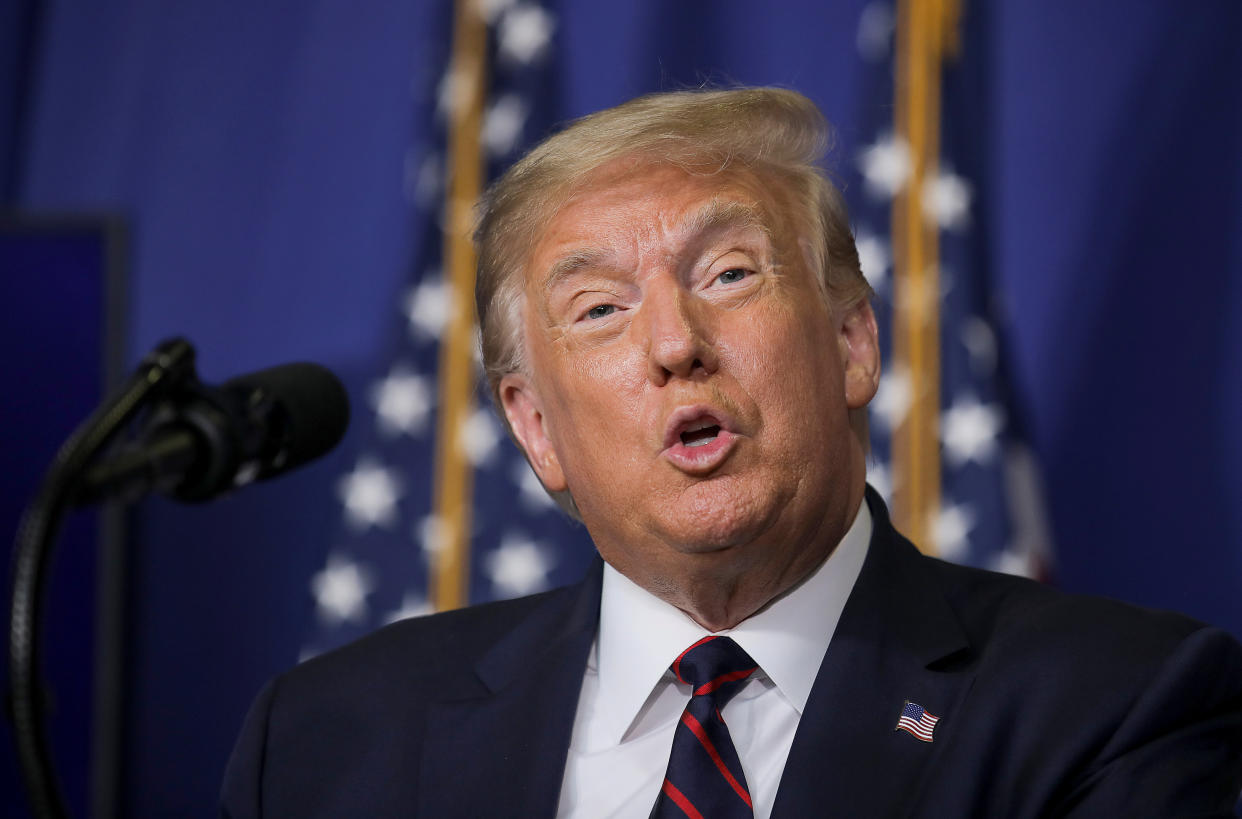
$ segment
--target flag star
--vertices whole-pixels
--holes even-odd
[[[458,444],[473,466],[478,467],[490,459],[501,439],[490,409],[481,407],[475,409],[461,424],[458,430]]]
[[[1013,549],[1007,549],[994,555],[990,563],[990,568],[994,571],[1033,579],[1036,575],[1036,569],[1028,555],[1024,555]]]
[[[507,10],[514,4],[515,0],[476,0],[477,6],[481,16],[488,25],[494,24],[498,17]]]
[[[498,35],[500,53],[502,57],[522,63],[528,63],[540,56],[548,46],[556,23],[551,14],[536,5],[520,5],[508,9],[501,18]]]
[[[342,555],[334,554],[329,556],[327,566],[313,576],[311,585],[319,616],[325,623],[336,625],[347,621],[357,623],[364,622],[367,612],[366,596],[374,589],[374,584],[367,570]]]
[[[505,156],[512,151],[522,133],[528,113],[527,107],[520,97],[514,94],[507,94],[496,100],[487,111],[482,129],[482,138],[490,154],[496,157]]]
[[[941,416],[941,436],[947,458],[951,465],[959,467],[971,461],[983,465],[996,455],[998,448],[998,436],[1004,424],[1003,414],[999,406],[994,404],[984,405],[971,395],[957,396],[952,406]]]
[[[445,72],[440,82],[437,94],[437,111],[442,117],[449,118],[467,107],[475,85],[475,76],[474,69],[455,67]]]
[[[439,202],[444,179],[443,157],[435,152],[421,158],[412,151],[406,155],[404,166],[404,187],[407,197],[415,204],[426,209]]]
[[[542,511],[556,508],[555,502],[547,493],[535,472],[524,458],[520,458],[514,465],[512,473],[512,479],[519,488],[523,504],[531,511]]]
[[[890,470],[887,464],[876,461],[867,464],[866,480],[886,502],[890,499],[892,488],[892,482]]]
[[[891,198],[901,191],[911,175],[913,168],[910,151],[906,142],[890,134],[883,136],[874,144],[866,148],[858,158],[868,194],[876,198]]]
[[[997,343],[995,334],[990,324],[982,318],[973,315],[963,321],[958,335],[969,354],[972,367],[978,375],[989,376],[995,371],[997,360]]]
[[[390,612],[385,618],[385,625],[404,619],[423,616],[435,611],[423,596],[408,590],[403,597],[400,607]]]
[[[921,192],[922,208],[927,219],[934,222],[941,228],[947,230],[960,230],[969,224],[969,212],[972,196],[971,188],[965,179],[950,172],[940,171],[933,180],[925,181]]]
[[[891,433],[902,423],[911,405],[913,398],[913,391],[909,374],[902,368],[896,367],[881,376],[877,391],[870,404],[871,414],[880,421],[886,431]]]
[[[895,27],[894,17],[890,4],[882,0],[870,3],[864,8],[860,16],[856,37],[857,47],[861,56],[871,61],[879,61],[887,58]]]
[[[869,233],[860,231],[855,242],[858,253],[861,271],[874,290],[878,292],[883,289],[891,262],[891,254],[887,242]]]
[[[952,561],[960,560],[967,554],[969,547],[969,534],[974,527],[976,520],[975,512],[966,504],[955,505],[950,503],[943,505],[933,520],[932,535],[940,557]]]
[[[417,539],[426,557],[433,558],[449,547],[453,537],[453,526],[435,514],[425,516],[418,524],[415,533]]]
[[[354,470],[339,481],[337,491],[344,505],[348,524],[359,529],[365,529],[371,526],[391,527],[396,521],[398,500],[402,492],[401,482],[394,472],[381,466],[373,460],[363,457],[357,464]]]
[[[514,534],[506,534],[498,548],[486,556],[484,563],[485,572],[501,596],[515,596],[532,593],[546,588],[552,561],[547,551],[531,540]]]
[[[420,433],[424,430],[433,404],[433,395],[427,379],[413,372],[404,364],[396,364],[384,380],[374,385],[371,391],[371,402],[377,413],[380,430],[387,435],[407,434],[412,435]]]
[[[442,279],[438,272],[428,271],[422,278],[418,284],[407,293],[404,304],[404,312],[413,333],[427,339],[438,339],[451,316],[454,305],[451,288]]]

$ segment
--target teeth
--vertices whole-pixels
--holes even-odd
[[[721,430],[720,426],[710,419],[700,422],[696,422],[688,426],[679,436],[683,444],[688,447],[698,447],[703,446],[716,439]]]

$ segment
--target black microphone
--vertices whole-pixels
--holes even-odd
[[[137,438],[112,452],[87,470],[74,501],[81,506],[110,496],[133,500],[151,491],[159,491],[183,501],[202,502],[250,482],[278,476],[328,452],[341,440],[349,422],[349,405],[344,387],[332,372],[318,364],[291,363],[234,378],[215,388],[190,377],[151,409]]]

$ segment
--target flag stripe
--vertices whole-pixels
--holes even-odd
[[[900,730],[904,730],[926,741],[932,741],[935,724],[926,725],[904,717],[899,720],[897,727]]]

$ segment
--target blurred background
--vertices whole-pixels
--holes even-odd
[[[1235,1],[1086,0],[1078,3],[837,0],[775,3],[539,0],[272,3],[10,0],[0,10],[0,253],[3,470],[0,527],[11,533],[60,441],[155,343],[180,334],[197,346],[201,377],[211,383],[285,361],[316,360],[339,372],[351,394],[354,421],[343,445],[312,467],[203,506],[150,498],[127,510],[72,515],[52,566],[45,648],[54,753],[74,816],[211,816],[226,757],[250,701],[267,677],[394,619],[443,606],[521,594],[576,580],[592,556],[586,534],[557,517],[477,390],[445,395],[445,372],[472,366],[459,211],[478,186],[564,121],[649,91],[738,84],[777,84],[809,95],[836,127],[828,169],[845,190],[881,322],[895,333],[874,413],[871,477],[924,548],[951,559],[1037,576],[1060,587],[1188,613],[1242,636],[1242,4]],[[25,815],[7,722],[0,746],[0,814]]]

